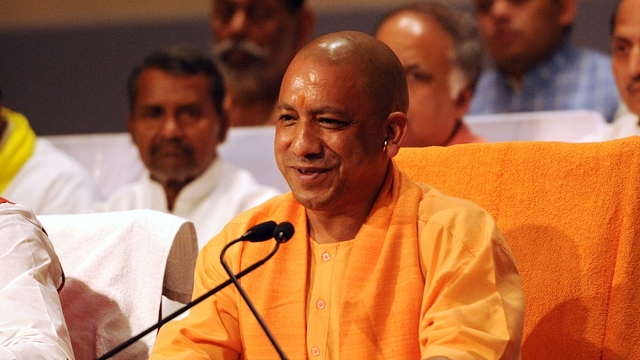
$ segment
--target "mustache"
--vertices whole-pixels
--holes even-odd
[[[174,148],[178,148],[183,151],[189,155],[192,155],[194,152],[193,147],[179,139],[169,139],[167,140],[160,141],[152,144],[150,148],[150,152],[152,155],[156,155],[160,152],[167,147]]]
[[[227,39],[220,43],[214,44],[212,47],[213,54],[218,57],[219,57],[230,51],[241,51],[246,53],[256,58],[263,60],[267,58],[271,55],[271,51],[252,42],[247,40],[243,40],[239,41],[237,40]]]

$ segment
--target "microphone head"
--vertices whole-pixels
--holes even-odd
[[[251,242],[260,242],[268,240],[272,238],[277,227],[275,221],[268,221],[256,225],[249,229],[246,233],[241,236],[240,240],[247,240]]]
[[[277,242],[282,243],[283,243],[291,239],[292,235],[293,236],[295,231],[293,225],[289,222],[282,222],[276,226],[273,232],[273,237],[275,238]]]

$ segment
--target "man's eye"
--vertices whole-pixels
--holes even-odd
[[[153,107],[155,108],[149,108],[142,111],[142,118],[149,119],[157,119],[162,117],[164,112],[163,113],[163,109]]]
[[[612,49],[613,52],[618,55],[624,55],[628,53],[629,51],[629,45],[627,44],[618,42],[613,44]]]
[[[475,7],[477,12],[482,13],[486,13],[490,11],[492,7],[493,3],[493,1],[488,1],[484,0],[486,1],[476,1]]]
[[[318,118],[318,123],[325,127],[335,129],[344,128],[348,126],[348,123],[346,122],[330,118]]]
[[[407,74],[407,79],[427,83],[432,81],[434,77],[430,74],[426,72],[410,72],[408,73]]]
[[[287,122],[294,121],[295,119],[292,115],[286,114],[281,114],[279,117],[279,121]]]

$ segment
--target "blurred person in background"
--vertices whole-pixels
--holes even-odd
[[[213,49],[214,59],[224,78],[227,88],[227,97],[225,101],[225,109],[231,126],[274,125],[275,119],[273,115],[282,77],[290,61],[298,50],[310,40],[315,24],[315,15],[303,0],[212,0],[211,27],[213,38]]]
[[[167,212],[191,220],[195,225],[200,247],[220,231],[233,216],[278,194],[277,190],[259,183],[249,171],[232,166],[218,156],[217,148],[225,139],[229,126],[228,120],[222,109],[225,92],[222,78],[211,59],[197,50],[186,46],[176,46],[152,52],[130,72],[128,84],[129,111],[127,117],[127,126],[133,141],[138,148],[140,157],[148,172],[140,181],[117,190],[106,202],[95,206],[94,211],[113,211],[137,209],[150,209]]]
[[[375,36],[390,47],[399,58],[405,70],[409,92],[408,126],[407,133],[401,145],[406,147],[445,146],[458,144],[484,142],[484,138],[473,133],[463,119],[469,108],[482,67],[483,47],[476,22],[472,15],[454,7],[443,1],[424,1],[401,7],[392,11],[383,17],[375,31]]]
[[[67,154],[57,148],[49,141],[37,136],[31,127],[28,120],[24,115],[3,106],[2,92],[0,89],[0,196],[7,198],[28,207],[37,215],[52,214],[83,213],[89,210],[92,203],[101,199],[100,192],[96,184],[86,170]]]
[[[570,43],[570,34],[577,14],[578,0],[473,0],[477,17],[486,48],[490,56],[491,66],[482,74],[469,114],[485,114],[540,111],[589,109],[597,111],[608,121],[613,121],[619,99],[612,74],[610,57],[596,51],[577,47]]]
[[[611,17],[611,27],[612,69],[621,98],[621,111],[622,115],[611,124],[596,132],[585,137],[582,141],[600,141],[616,139],[640,134],[640,122],[639,118],[640,112],[640,0],[620,0],[617,5]]]

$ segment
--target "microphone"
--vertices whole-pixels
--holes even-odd
[[[288,358],[255,307],[243,287],[239,283],[238,279],[224,259],[225,250],[232,244],[230,242],[220,254],[220,262],[229,276],[230,279],[233,283],[263,330],[278,353],[281,359],[287,360]],[[277,250],[281,244],[289,240],[294,235],[294,228],[292,224],[288,222],[283,222],[274,228],[272,235],[276,240],[276,246],[268,256],[269,259]]]
[[[293,225],[289,222],[282,222],[274,228],[273,232],[273,236],[278,243],[282,243],[286,242],[291,239],[295,231]]]
[[[113,356],[142,338],[151,332],[159,328],[166,323],[172,320],[186,311],[234,282],[229,279],[187,304],[140,333],[124,342],[96,359],[97,360],[104,360]],[[230,245],[241,241],[260,242],[268,240],[274,237],[274,233],[278,227],[274,221],[268,221],[255,225],[239,238],[232,241],[223,248],[222,255]],[[243,276],[252,271],[267,261],[275,254],[277,247],[266,257],[241,271],[234,277],[236,281]]]
[[[238,240],[247,240],[251,242],[259,242],[268,240],[274,237],[274,233],[277,228],[276,221],[268,221],[256,225],[249,229],[246,233],[241,236]]]

